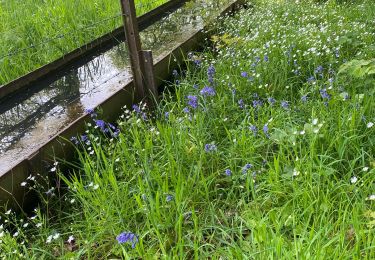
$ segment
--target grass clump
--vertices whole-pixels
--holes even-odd
[[[7,83],[42,66],[91,41],[113,30],[122,24],[120,1],[116,0],[98,0],[94,1],[84,0],[26,0],[21,2],[14,0],[0,1],[0,85]],[[166,0],[136,0],[135,2],[138,15],[142,14],[168,1]]]
[[[1,253],[3,257],[50,258],[171,258],[308,259],[374,259],[374,168],[374,58],[372,50],[375,36],[370,18],[375,6],[369,1],[347,4],[282,1],[258,1],[254,7],[222,20],[212,29],[217,32],[213,38],[214,49],[190,55],[187,71],[182,76],[175,70],[175,93],[166,94],[155,114],[149,114],[143,104],[126,110],[116,126],[104,122],[93,112],[94,120],[83,137],[74,140],[80,148],[80,162],[69,177],[60,176],[69,189],[64,195],[58,196],[58,186],[47,190],[44,206],[23,221],[10,217],[13,212],[6,212],[6,221],[12,221],[14,229],[2,232]],[[59,198],[52,208],[49,204],[54,193]],[[34,184],[28,179],[25,186]]]

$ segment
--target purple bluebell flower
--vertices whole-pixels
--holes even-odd
[[[213,84],[214,82],[214,76],[216,72],[216,71],[213,65],[210,65],[207,70],[208,80],[210,84]]]
[[[270,97],[269,96],[268,101],[271,106],[275,104],[276,100],[272,97]]]
[[[173,200],[173,196],[171,195],[167,195],[166,198],[166,202],[169,202]]]
[[[128,232],[124,232],[120,234],[116,237],[116,238],[119,244],[128,243],[126,242],[131,242],[132,246],[132,248],[135,248],[135,246],[138,242],[138,238],[134,233]]]
[[[196,109],[198,106],[198,97],[193,95],[189,95],[187,96],[188,102],[188,104],[191,108]]]
[[[169,119],[170,112],[165,112],[165,119],[169,120],[167,119]]]
[[[250,129],[255,137],[257,136],[258,130],[256,126],[254,125],[250,125],[249,129]]]
[[[324,99],[325,99],[329,100],[331,97],[328,93],[326,89],[321,89],[320,92],[321,97]]]
[[[307,95],[303,95],[301,98],[302,103],[303,102],[307,102],[308,98],[308,96]]]
[[[315,77],[314,76],[310,76],[307,80],[308,83],[312,83],[316,81]]]
[[[289,102],[287,101],[281,101],[281,107],[287,110],[288,108],[289,110]]]
[[[207,70],[207,74],[209,77],[213,77],[215,75],[216,71],[215,67],[211,64],[208,68]]]
[[[269,61],[269,59],[268,55],[265,55],[264,57],[264,61],[267,62]]]
[[[248,77],[248,73],[246,72],[241,72],[241,77],[247,78]]]
[[[240,99],[238,102],[239,107],[242,109],[246,106],[245,105],[243,99]]]
[[[265,137],[269,137],[269,132],[268,134],[269,130],[268,123],[266,123],[263,127],[263,133],[267,136]]]
[[[231,91],[233,96],[234,95],[236,94],[236,89],[232,88]]]
[[[248,170],[252,168],[254,166],[252,164],[248,163],[242,168],[242,173],[245,174],[249,171]]]
[[[87,109],[84,111],[92,117],[92,118],[96,118],[97,116],[97,114],[96,114],[94,109]]]
[[[257,108],[262,106],[262,104],[263,104],[261,100],[254,100],[252,101],[253,105],[253,108]]]
[[[178,77],[179,74],[178,74],[177,70],[173,70],[172,73],[173,77],[176,77],[174,78]]]
[[[200,67],[201,65],[201,60],[197,59],[196,60],[195,58],[194,63],[197,67]]]
[[[198,89],[199,88],[198,84],[194,84],[193,87],[194,89]]]
[[[137,113],[141,113],[141,110],[139,106],[135,104],[132,106],[132,107],[135,112]]]
[[[255,57],[255,62],[258,63],[260,62],[261,58],[258,56]]]
[[[106,125],[105,121],[101,120],[94,120],[95,123],[97,127],[98,127],[103,131],[105,131],[106,127]]]
[[[323,71],[323,65],[322,67],[321,65],[317,67],[314,71],[316,74],[321,74]]]
[[[186,106],[183,110],[184,113],[189,114],[190,112],[189,108],[187,107]]]
[[[79,143],[78,139],[76,138],[78,137],[74,137],[74,136],[70,138],[70,141],[74,143],[76,145],[80,144]]]
[[[88,141],[88,136],[86,135],[81,135],[81,141],[84,142]]]
[[[175,84],[178,85],[180,85],[180,80],[175,80]]]
[[[200,91],[200,94],[207,97],[208,96],[214,96],[216,94],[214,89],[212,87],[206,86]]]
[[[224,173],[225,173],[226,176],[231,176],[232,175],[232,171],[230,169],[226,169]]]
[[[208,152],[213,152],[217,151],[217,146],[214,144],[206,144],[205,147],[205,151]]]

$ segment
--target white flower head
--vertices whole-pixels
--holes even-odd
[[[350,180],[351,183],[354,184],[358,181],[358,178],[355,176],[353,176]]]
[[[317,125],[318,121],[318,119],[316,118],[312,120],[312,124],[315,125]]]
[[[367,128],[371,128],[375,125],[374,124],[373,122],[369,122],[368,124],[367,122]]]
[[[369,169],[369,167],[365,167],[361,170],[364,172],[367,172]]]
[[[20,185],[23,187],[25,187],[27,184],[27,182],[22,182]]]
[[[47,244],[51,243],[53,237],[51,236],[53,235],[51,235],[47,237],[46,242]]]
[[[70,235],[67,241],[70,245],[75,239],[74,236],[71,235],[71,237]]]
[[[371,201],[375,200],[375,194],[370,195],[367,199],[366,197],[366,200],[371,200]]]
[[[299,171],[296,169],[293,170],[293,175],[294,177],[300,175],[300,171]]]

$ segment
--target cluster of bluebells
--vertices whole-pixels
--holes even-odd
[[[217,146],[214,144],[205,144],[205,148],[204,146],[205,152],[209,153],[212,152],[216,152],[217,150]]]
[[[119,244],[122,244],[130,242],[132,247],[132,248],[136,248],[135,247],[138,242],[138,238],[136,234],[129,232],[122,232],[124,233],[120,233],[116,238]]]

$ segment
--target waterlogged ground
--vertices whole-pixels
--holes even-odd
[[[256,1],[253,7],[215,25],[214,49],[190,55],[187,72],[174,72],[174,92],[165,95],[155,114],[150,114],[142,104],[126,109],[116,125],[100,120],[100,113],[92,111],[93,121],[86,132],[72,140],[79,150],[79,162],[70,162],[72,177],[61,177],[61,182],[69,187],[66,192],[58,184],[41,189],[42,180],[38,175],[32,175],[22,184],[25,188],[38,190],[43,202],[31,215],[16,219],[12,210],[6,208],[2,217],[0,255],[5,258],[76,258],[99,259],[141,258],[284,259],[373,259],[375,255],[374,244],[375,211],[374,104],[374,58],[375,26],[373,22],[375,7],[371,1],[358,1],[354,4],[347,4],[280,1]],[[50,175],[65,173],[63,161],[50,166]]]
[[[0,85],[7,83],[42,66],[87,43],[119,27],[122,23],[120,1],[116,0],[96,0],[92,1],[86,0],[25,0],[23,1],[11,0],[0,1]],[[136,8],[138,14],[142,14],[166,2],[166,0],[135,0]]]

